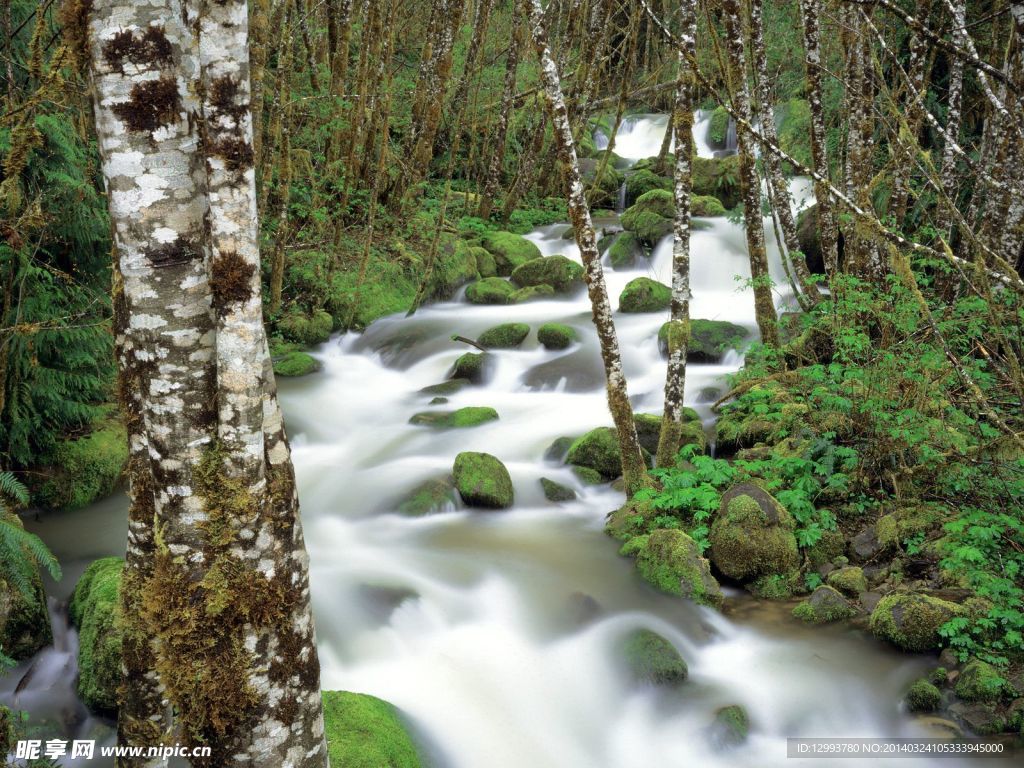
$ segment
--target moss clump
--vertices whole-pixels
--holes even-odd
[[[318,372],[321,368],[320,362],[307,353],[300,351],[292,351],[282,356],[273,358],[273,368],[275,375],[286,377],[299,377]]]
[[[481,238],[480,245],[494,257],[497,274],[503,276],[509,276],[516,268],[529,261],[541,258],[542,254],[538,247],[533,243],[520,235],[504,231],[485,232]]]
[[[623,231],[614,237],[607,251],[609,260],[613,269],[627,269],[635,265],[644,254],[644,248],[637,235],[629,231]]]
[[[748,583],[746,587],[751,594],[760,599],[777,601],[788,600],[793,596],[794,592],[800,589],[800,579],[797,570],[782,574],[770,574],[761,576]]]
[[[634,422],[642,449],[651,454],[655,454],[659,443],[662,423],[662,416],[653,414],[634,414]],[[681,419],[682,425],[680,437],[680,446],[697,445],[702,453],[706,447],[706,437],[698,414],[691,408],[686,407],[682,409]]]
[[[690,332],[687,350],[687,361],[698,363],[715,363],[730,349],[738,349],[750,333],[742,326],[724,321],[717,321],[693,318],[690,322]],[[668,355],[668,337],[671,321],[662,325],[658,334],[659,347],[663,355]]]
[[[856,597],[867,590],[867,581],[860,567],[848,566],[829,573],[826,580],[828,584],[848,596]]]
[[[716,149],[725,149],[727,140],[729,124],[731,119],[727,110],[720,105],[715,107],[711,114],[708,127],[707,139],[709,144]]]
[[[121,683],[122,640],[121,615],[119,592],[124,563],[121,558],[107,557],[93,562],[86,570],[76,586],[69,605],[69,614],[72,622],[79,630],[79,676],[77,690],[84,703],[93,710],[109,713],[116,711],[118,704],[118,690]]]
[[[600,485],[609,481],[605,478],[598,472],[588,467],[578,466],[573,466],[572,470],[575,476],[585,485]]]
[[[110,418],[96,424],[93,432],[81,438],[65,440],[58,444],[53,457],[54,472],[34,493],[34,501],[41,506],[52,509],[74,509],[82,507],[111,494],[118,487],[128,460],[127,434],[123,424],[118,418]]]
[[[662,311],[668,309],[671,303],[671,288],[646,277],[638,277],[627,284],[621,293],[619,299],[619,311],[626,313],[642,313]]]
[[[1007,682],[992,665],[977,659],[972,659],[966,665],[957,679],[955,690],[957,696],[966,701],[997,701],[1002,695],[1007,686]]]
[[[712,158],[694,157],[692,161],[692,169],[693,195],[715,196],[726,209],[733,209],[740,201],[739,174],[739,159],[736,154],[725,158]]]
[[[342,691],[323,691],[322,696],[325,735],[327,740],[330,765],[342,768],[421,768],[422,763],[414,743],[394,706],[373,696]]]
[[[305,345],[313,345],[325,342],[329,339],[333,326],[332,316],[324,310],[317,310],[308,315],[297,312],[291,312],[283,317],[278,323],[278,329],[289,340]]]
[[[840,531],[824,531],[820,539],[812,546],[804,550],[809,562],[812,567],[816,567],[832,561],[836,558],[842,556],[846,547],[846,539]]]
[[[619,476],[622,471],[621,453],[616,432],[612,427],[600,427],[592,430],[574,441],[569,450],[567,457],[567,463],[594,470],[607,480],[613,479]]]
[[[492,455],[486,453],[464,452],[457,455],[453,467],[454,483],[462,499],[468,506],[495,509],[502,509],[511,507],[514,500],[514,491],[510,475],[502,462]]]
[[[530,325],[523,323],[506,323],[491,328],[482,333],[477,340],[480,345],[489,349],[509,349],[519,347],[530,333]]]
[[[560,323],[546,323],[539,327],[537,334],[538,340],[546,349],[555,350],[560,350],[568,348],[577,338],[577,334],[574,328]]]
[[[870,617],[870,629],[872,633],[904,650],[916,652],[922,652],[937,649],[942,646],[942,638],[939,634],[939,628],[949,620],[961,614],[960,605],[919,593],[893,593],[882,598],[876,606]]]
[[[466,298],[470,303],[482,305],[500,305],[510,303],[510,297],[515,289],[509,282],[499,277],[491,277],[482,279],[470,284],[466,290]]]
[[[912,684],[905,695],[905,701],[909,712],[934,712],[939,706],[941,702],[941,693],[937,687],[927,680],[922,678]]]
[[[577,497],[575,491],[568,487],[547,478],[541,477],[540,482],[545,498],[549,501],[557,503],[575,500]]]
[[[795,524],[788,511],[769,494],[758,486],[751,483],[741,483],[725,493],[709,534],[711,560],[722,573],[737,580],[746,581],[774,574],[788,574],[798,566],[797,546],[794,532]]]
[[[455,504],[455,490],[452,478],[448,476],[425,481],[413,488],[397,506],[397,511],[402,514],[412,516],[420,516],[441,510]]]
[[[509,296],[509,304],[518,304],[549,297],[555,295],[555,289],[548,285],[538,285],[536,286],[529,286],[515,290]]]
[[[534,286],[546,285],[550,286],[557,292],[562,293],[574,290],[583,286],[583,277],[584,271],[582,265],[562,255],[554,255],[531,260],[521,265],[514,270],[511,275],[511,281],[520,288]]]
[[[829,586],[821,585],[815,589],[811,596],[796,606],[793,610],[793,615],[797,618],[808,623],[823,624],[846,619],[856,615],[857,611],[837,590]]]
[[[711,195],[694,195],[691,199],[691,215],[701,217],[714,217],[725,216],[727,212],[723,204],[718,198]]]
[[[666,639],[654,631],[643,629],[639,629],[630,633],[624,640],[622,646],[622,653],[632,676],[639,682],[659,685],[674,684],[684,682],[688,675],[688,666],[675,647]]]
[[[495,409],[488,407],[465,407],[457,410],[448,412],[432,411],[417,413],[410,418],[410,424],[433,427],[439,429],[462,428],[474,427],[498,419],[499,415]]]
[[[46,599],[38,569],[34,564],[20,569],[16,562],[10,568],[19,568],[21,578],[28,580],[29,584],[23,584],[21,589],[0,577],[0,652],[15,660],[26,659],[52,641],[52,632],[47,609]],[[9,524],[21,527],[22,523],[18,517],[12,514],[5,514],[5,521]]]
[[[649,169],[641,169],[626,176],[625,182],[627,202],[632,203],[646,193],[652,190],[672,191],[673,183],[671,179],[657,175]]]
[[[484,278],[495,277],[497,274],[497,268],[494,257],[491,253],[484,248],[479,246],[471,246],[469,250],[475,260],[479,277]]]
[[[289,269],[290,290],[296,295],[303,295],[298,291],[312,292],[319,283],[325,280],[323,274],[332,274],[329,288],[328,309],[344,329],[363,329],[380,317],[409,310],[415,298],[423,266],[417,257],[396,244],[394,252],[371,250],[364,279],[360,284],[358,266],[331,271],[328,260],[306,269],[304,279],[299,279],[299,264]]]
[[[487,353],[465,353],[456,359],[450,378],[454,380],[467,380],[475,384],[481,384],[486,380],[491,360]],[[435,391],[431,394],[450,394],[447,392]]]
[[[654,189],[644,194],[628,209],[622,214],[621,222],[624,229],[635,234],[638,240],[649,247],[653,247],[662,239],[673,232],[674,201],[672,193],[661,189]]]
[[[746,710],[741,705],[730,705],[716,710],[712,731],[712,742],[719,747],[734,747],[743,743],[748,739],[750,723]]]
[[[700,555],[700,549],[694,540],[682,531],[673,529],[658,529],[650,534],[630,539],[620,550],[620,554],[635,557],[638,571],[643,578],[661,591],[689,599],[700,604],[718,607],[722,604],[723,597],[717,582],[711,574],[709,562]]]

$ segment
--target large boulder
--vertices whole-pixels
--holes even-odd
[[[672,179],[660,176],[648,169],[642,169],[627,175],[625,180],[626,190],[626,202],[631,205],[644,194],[652,190],[662,190],[671,192],[673,185]]]
[[[562,255],[553,255],[532,260],[525,263],[515,269],[511,275],[511,281],[520,288],[532,286],[546,285],[550,286],[557,292],[563,293],[582,287],[584,270],[580,264]]]
[[[514,499],[514,491],[510,475],[502,462],[492,455],[478,452],[464,452],[457,455],[453,467],[454,482],[461,498],[468,506],[492,509],[502,509],[511,507]]]
[[[652,630],[638,629],[627,635],[622,644],[622,653],[633,678],[639,682],[658,685],[675,684],[685,681],[688,675],[687,664],[678,651],[667,639]]]
[[[820,624],[843,620],[856,615],[857,609],[832,586],[821,585],[816,588],[810,597],[799,604],[793,610],[793,615],[806,622]]]
[[[520,346],[529,334],[530,326],[524,323],[504,323],[484,331],[477,340],[480,345],[488,349],[512,349]]]
[[[906,651],[921,652],[939,649],[944,642],[938,630],[947,622],[963,613],[961,607],[954,603],[920,593],[898,592],[884,596],[878,603],[870,616],[870,629],[873,634]]]
[[[616,234],[607,250],[609,260],[613,269],[628,269],[634,266],[644,255],[644,248],[637,235],[629,231],[624,231]]]
[[[766,576],[790,573],[799,563],[796,539],[794,533],[795,523],[788,511],[765,490],[753,483],[745,482],[734,486],[723,495],[720,508],[712,524],[709,536],[711,560],[721,573],[731,578],[745,582]]]
[[[468,428],[477,426],[499,418],[497,411],[490,407],[476,407],[470,406],[451,411],[430,411],[414,414],[410,419],[410,423],[415,425],[432,427],[436,429]]]
[[[539,327],[537,335],[539,343],[546,349],[553,350],[562,350],[568,348],[577,338],[577,334],[574,328],[570,326],[558,323],[545,323]]]
[[[638,277],[628,283],[624,288],[619,297],[619,311],[626,313],[642,313],[662,311],[667,310],[671,303],[671,291],[669,287],[647,277]]]
[[[497,274],[501,276],[509,276],[519,266],[531,260],[541,258],[542,254],[539,248],[534,243],[519,235],[504,231],[485,232],[481,237],[480,245],[494,257]]]
[[[79,629],[79,644],[78,659],[79,675],[77,689],[82,701],[92,710],[110,714],[118,709],[118,691],[122,678],[121,668],[122,654],[121,606],[119,592],[124,564],[121,558],[109,557],[92,562],[77,583],[69,604],[69,614],[72,624]]]
[[[515,289],[511,283],[499,277],[488,277],[472,283],[466,289],[466,299],[471,303],[483,305],[499,305],[511,303],[510,298]]]
[[[413,741],[396,708],[387,702],[369,695],[342,691],[324,691],[322,695],[324,727],[330,764],[339,768],[420,768],[423,764]]]
[[[590,431],[573,442],[568,452],[567,463],[597,471],[604,479],[613,480],[622,473],[622,463],[620,447],[615,429],[610,427],[600,427]]]
[[[622,547],[620,554],[635,557],[638,570],[643,578],[661,591],[689,599],[700,604],[718,607],[722,605],[723,597],[719,585],[712,575],[708,561],[702,557],[697,543],[685,533],[677,529],[658,529],[649,534],[632,538]]]
[[[621,222],[624,229],[633,233],[641,243],[652,248],[662,239],[673,232],[673,219],[674,205],[672,193],[661,189],[654,189],[644,194],[629,208],[622,214]]]

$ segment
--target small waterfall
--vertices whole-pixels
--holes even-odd
[[[627,186],[625,182],[623,182],[618,191],[618,195],[616,207],[616,213],[621,213],[625,210],[627,201]]]
[[[599,150],[603,150],[607,148],[609,144],[609,138],[602,130],[595,130],[593,133],[593,139],[595,148]]]
[[[735,154],[738,150],[737,127],[734,119],[730,118],[728,125],[725,150],[730,154]]]

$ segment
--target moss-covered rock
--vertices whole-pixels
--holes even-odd
[[[93,431],[83,437],[61,440],[54,453],[54,464],[48,477],[34,492],[33,501],[40,506],[51,509],[74,509],[82,507],[111,494],[118,487],[128,460],[127,434],[124,426],[118,417],[111,417],[95,423]]]
[[[277,327],[283,336],[289,340],[305,345],[313,345],[322,343],[328,340],[333,329],[334,322],[332,316],[326,311],[321,309],[307,314],[296,311],[290,312],[278,321]]]
[[[673,193],[668,189],[657,188],[645,193],[638,198],[635,204],[628,209],[623,215],[624,223],[627,216],[645,211],[653,213],[670,220],[674,217],[675,210]]]
[[[511,349],[520,346],[529,334],[530,326],[524,323],[506,323],[490,328],[482,333],[477,340],[480,345],[489,349]]]
[[[465,353],[456,359],[450,376],[451,380],[465,380],[477,385],[485,382],[490,371],[492,359],[487,353]],[[435,391],[431,394],[451,394],[447,392]],[[438,385],[434,385],[435,390]]]
[[[763,576],[788,573],[798,566],[797,544],[794,533],[795,523],[786,509],[768,493],[755,484],[745,482],[735,486],[723,495],[720,508],[712,524],[709,536],[711,560],[719,570],[728,577],[742,581],[750,581]]]
[[[673,223],[671,219],[665,218],[651,211],[637,211],[631,214],[632,208],[623,215],[621,222],[624,228],[634,234],[639,242],[648,247],[653,248],[663,239],[673,233]]]
[[[689,599],[700,604],[718,607],[722,604],[723,597],[718,583],[711,574],[709,562],[700,555],[700,549],[694,540],[682,531],[674,529],[658,529],[649,534],[632,538],[622,547],[620,554],[635,557],[638,571],[643,578],[661,591]]]
[[[996,701],[1000,699],[1007,687],[1007,682],[995,667],[988,663],[977,659],[973,659],[965,665],[956,681],[955,692],[958,697],[965,701]]]
[[[501,276],[509,276],[519,266],[529,261],[541,258],[542,254],[538,247],[533,243],[520,235],[504,231],[491,231],[483,234],[479,244],[494,257],[497,274]]]
[[[465,428],[474,427],[498,419],[499,415],[495,409],[488,407],[475,407],[471,406],[461,408],[454,411],[431,411],[414,414],[410,419],[410,424],[432,427],[438,429]]]
[[[541,345],[547,349],[552,350],[562,350],[568,348],[577,338],[577,332],[570,326],[558,323],[546,323],[538,328],[537,337]]]
[[[660,437],[662,416],[653,414],[634,414],[634,422],[641,447],[650,454],[656,454]],[[684,407],[682,411],[681,419],[682,425],[680,447],[691,445],[697,445],[702,453],[706,448],[706,437],[698,414],[692,408]]]
[[[52,641],[52,634],[44,591],[38,569],[35,565],[26,565],[21,575],[27,582],[24,591],[0,575],[0,651],[9,658],[20,660],[29,657]],[[21,527],[22,523],[15,515],[5,514],[5,523]],[[16,563],[8,567],[19,567]],[[4,573],[6,566],[0,573]]]
[[[84,703],[95,711],[111,713],[118,708],[118,691],[121,681],[122,644],[121,615],[119,592],[124,563],[121,558],[109,557],[92,562],[78,581],[69,604],[69,615],[72,622],[79,630],[79,649],[78,656],[79,676],[77,690]]]
[[[816,588],[809,598],[803,601],[793,609],[793,616],[805,622],[818,624],[844,620],[857,614],[857,610],[837,590],[830,586],[822,585]]]
[[[956,604],[924,594],[909,592],[900,592],[887,595],[880,600],[871,615],[869,628],[873,634],[906,651],[922,652],[941,648],[943,641],[938,629],[949,620],[961,614],[961,608]]]
[[[6,706],[0,705],[0,755],[7,756],[15,752],[17,741],[16,718],[13,712]]]
[[[607,251],[609,260],[613,269],[628,269],[634,266],[644,255],[644,248],[637,235],[629,231],[624,231],[615,235]]]
[[[642,313],[662,311],[668,309],[671,303],[671,288],[646,277],[638,277],[628,283],[624,288],[619,297],[619,311],[626,313]]]
[[[557,292],[568,292],[582,287],[584,271],[582,265],[562,255],[553,255],[532,260],[525,263],[515,269],[511,275],[511,281],[520,288],[532,286],[546,285],[550,286]]]
[[[745,709],[739,705],[730,705],[716,709],[711,730],[711,742],[718,749],[735,747],[744,743],[748,739],[750,725],[748,715]]]
[[[483,247],[479,246],[471,246],[469,250],[475,261],[478,275],[482,278],[497,277],[497,266],[493,255]]]
[[[660,176],[648,169],[642,169],[626,175],[625,181],[626,191],[626,204],[631,204],[646,193],[652,190],[658,190],[671,191],[673,187],[672,179]]]
[[[829,573],[826,579],[827,583],[845,595],[852,597],[856,597],[867,590],[868,584],[861,567],[854,566],[845,566]]]
[[[506,280],[499,277],[487,277],[472,283],[467,287],[465,297],[470,303],[482,305],[501,305],[510,303],[510,296],[515,290],[514,286]]]
[[[823,531],[821,536],[817,542],[803,550],[811,566],[816,568],[826,563],[831,562],[844,554],[846,546],[846,539],[840,531]]]
[[[419,393],[429,397],[453,395],[473,383],[467,378],[453,378],[453,379],[424,387],[419,390]]]
[[[427,295],[428,299],[447,299],[461,286],[480,277],[477,257],[471,246],[463,240],[450,233],[443,233],[439,239]]]
[[[338,691],[324,691],[322,695],[325,737],[327,741],[330,764],[338,768],[419,768],[423,765],[416,747],[397,710],[393,705],[370,695]]]
[[[623,176],[609,161],[598,179],[598,174],[601,168],[601,161],[597,158],[585,158],[578,161],[590,205],[595,208],[613,208],[618,200],[618,192],[623,183]]]
[[[742,326],[729,322],[700,319],[691,319],[690,324],[690,335],[687,350],[687,361],[697,363],[717,363],[725,353],[732,349],[738,350],[749,335],[748,330]],[[668,356],[668,336],[672,322],[667,322],[660,327],[658,334],[659,349],[664,356]]]
[[[573,466],[572,469],[575,476],[585,485],[601,485],[609,481],[595,470],[588,467],[578,466]]]
[[[937,687],[927,680],[922,678],[914,682],[907,691],[904,699],[910,712],[920,713],[933,712],[938,709],[941,702],[941,693]]]
[[[645,629],[639,629],[632,632],[624,638],[622,645],[622,653],[632,677],[639,682],[658,685],[675,684],[685,681],[688,675],[687,664],[678,651],[668,640],[656,632]]]
[[[273,368],[275,375],[288,378],[305,376],[321,370],[321,363],[306,352],[299,350],[295,350],[273,357]]]
[[[764,600],[781,601],[790,599],[795,593],[802,590],[802,581],[798,571],[793,570],[785,573],[775,573],[759,576],[745,585],[746,589],[755,597]]]
[[[455,489],[453,480],[451,476],[444,476],[427,480],[413,488],[397,506],[397,511],[402,514],[412,516],[420,516],[443,510],[455,504]]]
[[[545,498],[549,501],[557,503],[565,502],[575,500],[577,496],[574,490],[548,478],[542,477],[540,481]]]
[[[535,286],[529,286],[515,290],[509,296],[509,304],[518,304],[536,300],[544,299],[555,295],[555,289],[548,285],[539,285]]]
[[[620,476],[622,469],[621,453],[616,431],[609,427],[601,427],[592,430],[574,441],[568,452],[567,462],[574,465],[591,469],[597,472],[608,481]]]
[[[725,216],[727,211],[723,204],[717,197],[710,195],[694,195],[691,199],[691,215],[699,217],[714,217]]]
[[[514,498],[514,491],[510,475],[503,463],[491,454],[477,452],[464,452],[457,455],[453,467],[454,483],[462,499],[468,506],[495,509],[511,508]]]
[[[739,174],[739,163],[737,154],[722,158],[712,158],[694,157],[692,163],[692,170],[693,194],[711,196],[716,197],[726,209],[733,209],[740,201]]]
[[[728,131],[731,118],[728,112],[723,106],[719,105],[712,110],[708,126],[707,141],[709,145],[714,149],[721,150],[725,150],[728,135]]]

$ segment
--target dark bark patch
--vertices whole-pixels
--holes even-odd
[[[201,252],[191,241],[180,236],[175,241],[168,243],[162,243],[148,250],[144,253],[154,268],[164,268],[187,263],[201,257]]]
[[[138,83],[132,87],[129,101],[112,106],[112,110],[130,131],[151,133],[161,127],[178,121],[181,108],[177,84],[173,76],[165,75],[156,80],[149,80]]]
[[[237,122],[248,111],[249,107],[247,103],[239,101],[239,82],[229,75],[224,75],[214,80],[211,84],[208,96],[211,106],[216,114],[229,116]]]
[[[244,139],[233,136],[220,137],[211,147],[212,154],[220,157],[224,160],[226,168],[230,171],[241,173],[252,167],[254,159],[253,149],[250,143]]]
[[[170,64],[173,59],[173,49],[165,34],[163,26],[150,26],[139,36],[128,30],[119,31],[102,46],[102,54],[105,61],[111,68],[123,73],[125,61],[139,66],[150,64],[158,66]]]
[[[212,263],[212,277],[211,286],[213,294],[214,305],[220,315],[230,305],[236,302],[244,302],[250,299],[252,295],[251,283],[255,270],[255,265],[248,262],[235,251],[228,251],[218,256]]]

